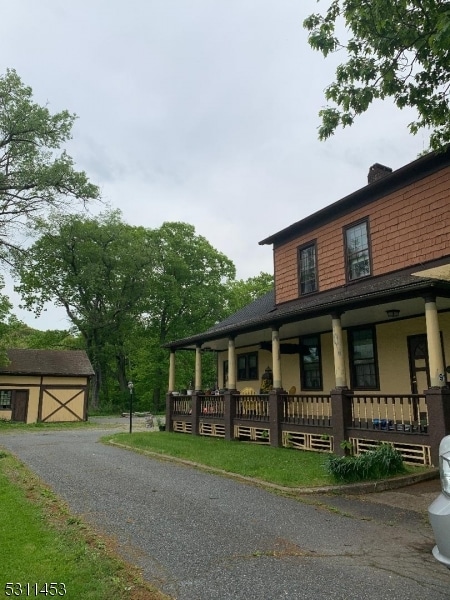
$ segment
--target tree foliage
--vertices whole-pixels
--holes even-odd
[[[274,279],[272,274],[262,272],[258,275],[245,280],[231,280],[228,285],[228,294],[227,311],[230,315],[272,290],[274,285]]]
[[[319,139],[325,139],[332,135],[338,127],[352,125],[356,116],[366,111],[374,100],[390,97],[399,108],[411,107],[417,110],[418,119],[408,125],[412,134],[425,127],[431,130],[430,145],[433,150],[445,147],[450,141],[450,109],[449,102],[450,80],[450,4],[443,0],[333,0],[324,14],[312,14],[304,22],[304,26],[309,32],[309,44],[325,56],[343,49],[347,52],[347,62],[337,66],[335,81],[325,90],[326,99],[337,106],[328,106],[319,112],[322,122],[319,130]],[[341,42],[336,32],[341,28],[344,24],[347,32],[345,42]]]
[[[126,388],[125,359],[125,341],[136,320],[145,310],[154,265],[152,245],[148,233],[144,228],[132,227],[123,223],[118,212],[111,212],[94,219],[75,215],[55,217],[50,222],[40,221],[35,227],[40,237],[26,253],[15,253],[15,271],[20,280],[17,290],[22,296],[24,306],[39,315],[48,301],[64,308],[70,320],[81,334],[96,374],[96,389],[94,395],[94,405],[98,401],[100,390],[109,370],[111,361],[115,362],[115,368],[121,390]]]
[[[40,106],[33,101],[31,88],[25,86],[14,70],[7,70],[5,75],[0,77],[0,233],[1,237],[0,256],[5,259],[9,247],[14,246],[12,235],[14,231],[50,208],[56,209],[67,208],[74,199],[84,202],[99,197],[99,189],[89,182],[85,173],[74,169],[73,159],[64,151],[59,152],[63,144],[71,138],[71,130],[76,117],[65,110],[59,113],[51,114],[48,108]]]
[[[132,378],[136,385],[136,392],[147,397],[153,394],[153,403],[157,406],[162,390],[167,385],[168,353],[160,346],[167,341],[189,335],[208,327],[223,316],[226,297],[226,282],[235,275],[233,263],[210,245],[206,238],[196,235],[194,226],[183,223],[166,223],[154,230],[127,225],[121,219],[118,211],[102,215],[96,219],[74,215],[56,217],[49,222],[39,221],[36,226],[37,240],[26,253],[15,252],[15,273],[20,282],[16,289],[21,295],[25,307],[39,315],[48,301],[64,307],[69,318],[81,334],[95,371],[97,386],[94,395],[94,406],[111,401],[112,396],[126,392],[127,379]],[[146,369],[141,366],[144,360],[150,361]]]

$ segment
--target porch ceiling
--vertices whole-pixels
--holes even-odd
[[[431,295],[436,298],[438,311],[450,310],[450,256],[422,265],[417,265],[404,270],[370,278],[277,305],[272,291],[206,331],[188,338],[168,343],[166,346],[175,349],[194,349],[196,345],[213,350],[226,350],[230,336],[234,337],[237,347],[256,345],[262,342],[270,342],[272,326],[279,328],[280,339],[284,340],[314,333],[321,333],[331,330],[331,314],[336,313],[341,315],[342,324],[344,328],[365,324],[381,323],[389,320],[386,310],[399,310],[398,320],[415,316],[424,316],[424,297]]]
[[[347,328],[367,324],[377,324],[385,322],[392,322],[414,317],[423,317],[425,325],[424,302],[423,298],[418,297],[399,301],[391,301],[376,305],[358,308],[342,313],[341,318],[342,327]],[[312,318],[302,319],[281,325],[280,330],[280,339],[284,341],[306,335],[331,331],[331,318],[328,314]],[[269,326],[258,330],[238,334],[235,339],[236,347],[252,346],[271,341],[272,331]],[[203,346],[212,350],[221,351],[226,350],[228,346],[228,338],[207,341]],[[450,298],[439,297],[436,302],[439,311],[450,310]],[[398,317],[394,319],[389,319],[386,310],[396,309],[400,311]]]

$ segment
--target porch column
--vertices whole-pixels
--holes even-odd
[[[334,357],[335,379],[335,386],[337,389],[342,388],[348,388],[347,383],[345,367],[343,337],[340,314],[331,314],[332,318],[332,325],[333,345]]]
[[[202,371],[201,366],[202,368],[201,361],[201,345],[196,345],[195,356],[195,382],[194,387],[195,391],[200,391],[202,388]]]
[[[432,295],[425,297],[425,312],[428,350],[429,360],[430,382],[432,388],[440,388],[446,386],[446,382],[445,371],[442,348],[440,336],[439,321],[435,298]]]
[[[282,389],[281,372],[281,357],[280,348],[279,329],[273,326],[272,331],[272,358],[273,364],[272,368],[273,374],[273,390]]]
[[[230,337],[228,341],[228,386],[227,386],[229,390],[236,390],[236,361],[235,342],[234,338]]]
[[[169,364],[169,375],[168,392],[170,393],[174,391],[175,389],[175,350],[170,349]]]

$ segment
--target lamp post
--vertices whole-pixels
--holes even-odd
[[[129,432],[131,435],[132,431],[132,418],[133,398],[133,388],[134,386],[132,381],[128,381],[128,388],[130,392],[130,402],[129,421]]]

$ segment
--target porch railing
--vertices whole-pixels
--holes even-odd
[[[429,420],[428,409],[425,395],[372,395],[368,396],[359,394],[351,396],[352,420],[352,427],[360,429],[375,429],[387,431],[395,431],[411,433],[427,433]]]
[[[232,397],[235,404],[235,414],[237,419],[255,421],[269,421],[269,395],[233,395]]]
[[[172,396],[173,408],[173,416],[190,416],[192,413],[192,396]]]
[[[283,409],[282,422],[300,425],[319,426],[327,427],[331,426],[332,411],[330,395],[287,395],[283,396]]]
[[[350,390],[337,388],[328,394],[302,394],[290,395],[280,389],[269,394],[243,395],[228,390],[221,396],[208,396],[196,393],[192,396],[167,395],[166,422],[170,431],[219,436],[229,439],[248,439],[269,443],[274,446],[286,445],[292,447],[333,451],[341,454],[345,452],[349,441],[357,453],[384,441],[391,443],[402,452],[405,457],[420,457],[412,461],[424,463],[438,465],[440,439],[450,433],[450,388],[431,388],[423,394],[383,395],[354,393]]]
[[[224,400],[223,396],[200,396],[200,414],[202,418],[208,417],[218,419],[224,419]]]

